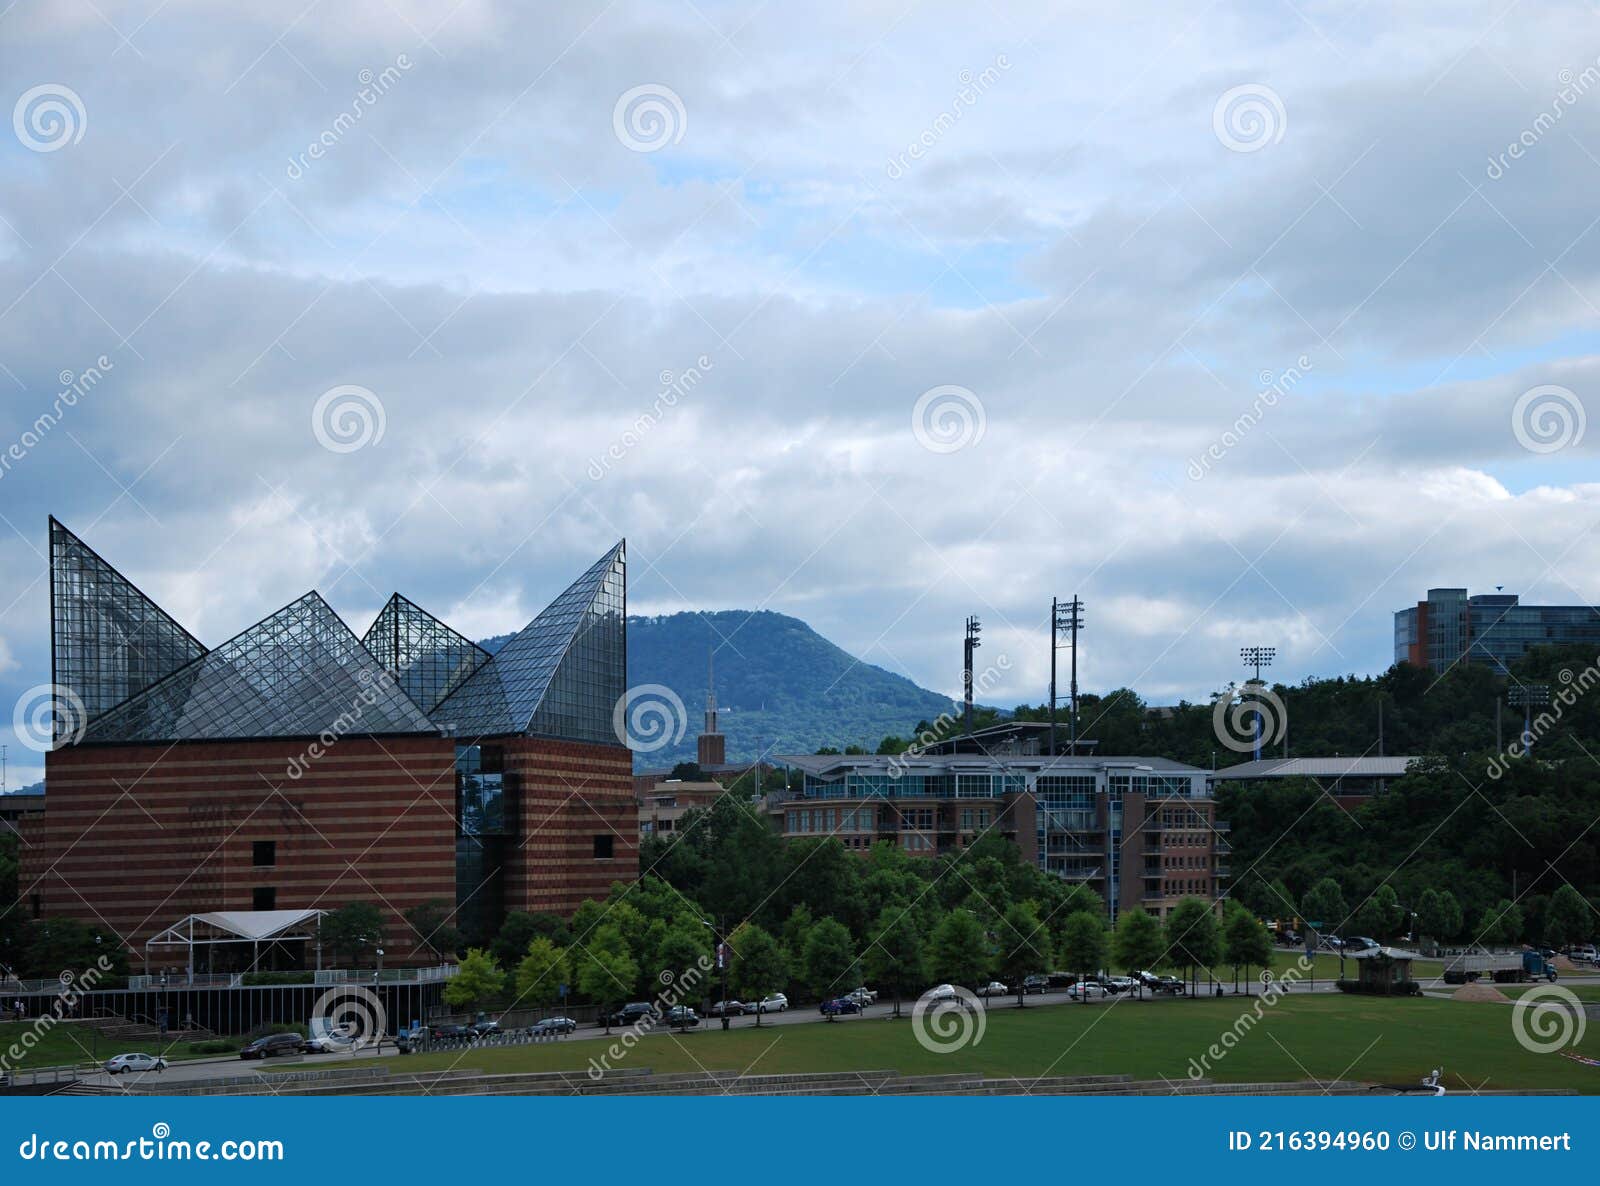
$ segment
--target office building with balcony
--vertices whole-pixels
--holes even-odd
[[[1016,845],[1025,859],[1063,880],[1085,884],[1104,897],[1112,920],[1121,910],[1141,906],[1161,917],[1184,896],[1219,897],[1229,876],[1227,822],[1217,820],[1205,770],[1160,758],[1038,754],[1001,756],[966,752],[915,755],[807,755],[780,759],[802,777],[799,793],[774,807],[786,839],[832,835],[851,851],[864,852],[879,840],[894,844],[909,855],[930,858],[961,853],[981,836],[998,835]]]
[[[1535,646],[1580,645],[1600,652],[1600,606],[1543,606],[1522,604],[1518,595],[1501,593],[1469,595],[1466,588],[1429,589],[1425,600],[1395,613],[1395,663],[1408,663],[1442,672],[1461,662],[1484,665],[1502,673]]]

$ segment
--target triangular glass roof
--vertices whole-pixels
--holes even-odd
[[[431,712],[436,705],[491,658],[488,652],[396,592],[361,641],[424,712]]]
[[[147,742],[316,735],[334,730],[340,734],[431,733],[438,731],[321,597],[311,592],[92,723],[83,739],[88,742]]]
[[[611,744],[618,743],[612,724],[614,706],[626,691],[625,598],[625,545],[619,542],[434,710],[434,720],[462,739],[518,732]]]
[[[206,653],[204,646],[54,517],[49,520],[51,578],[53,682],[77,697],[83,705],[85,719],[91,722],[112,708],[168,676]]]

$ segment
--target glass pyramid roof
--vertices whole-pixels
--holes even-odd
[[[361,734],[437,732],[430,721],[319,595],[313,591],[156,684],[88,726],[85,742],[146,742],[315,735],[328,731]]]
[[[626,690],[625,599],[625,545],[619,542],[433,711],[435,721],[462,738],[521,733],[614,744],[613,709]]]
[[[363,644],[424,712],[431,712],[435,706],[491,658],[488,652],[396,592],[362,639]]]
[[[89,547],[52,517],[49,522],[51,583],[53,682],[77,697],[83,704],[85,720],[90,721],[205,654],[206,648]],[[65,722],[57,721],[58,739]]]

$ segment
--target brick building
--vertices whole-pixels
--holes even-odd
[[[403,915],[422,903],[443,901],[455,926],[473,937],[492,936],[507,910],[572,912],[585,897],[604,897],[612,881],[637,877],[638,826],[630,752],[614,732],[613,711],[626,686],[625,552],[618,543],[544,611],[492,655],[396,593],[361,638],[313,591],[217,648],[205,647],[62,525],[50,520],[55,748],[46,756],[47,804],[43,815],[22,820],[21,900],[31,916],[78,918],[119,935],[136,969],[149,967],[148,939],[190,914],[214,911],[332,909],[359,900],[381,908],[390,963],[431,962]],[[305,953],[278,951],[272,958],[293,962]]]

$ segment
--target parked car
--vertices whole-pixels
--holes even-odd
[[[978,996],[983,997],[1007,996],[1011,990],[1003,983],[996,981],[991,981],[978,989]]]
[[[659,1015],[656,1007],[648,1002],[634,1002],[626,1004],[619,1010],[611,1015],[607,1021],[609,1026],[626,1027],[647,1020],[653,1020]]]
[[[825,1001],[819,1007],[819,1013],[829,1017],[860,1014],[862,1009],[859,1003],[847,996]]]
[[[1158,974],[1148,971],[1140,971],[1137,978],[1152,992],[1176,995],[1184,992],[1184,982],[1177,978]]]
[[[439,1041],[469,1039],[474,1036],[469,1027],[455,1024],[439,1024],[431,1027],[429,1031],[430,1038],[435,1041]]]
[[[922,994],[924,1000],[931,1002],[958,999],[958,992],[953,985],[946,983],[937,985]]]
[[[347,1037],[339,1033],[332,1032],[325,1034],[317,1035],[306,1038],[300,1045],[301,1053],[342,1053],[350,1050],[353,1042]]]
[[[108,1073],[114,1075],[132,1072],[163,1071],[169,1066],[165,1059],[146,1053],[126,1053],[112,1057],[103,1064],[103,1069]]]
[[[539,1021],[531,1027],[531,1033],[538,1036],[570,1034],[576,1031],[578,1024],[574,1019],[567,1017],[550,1017]]]
[[[782,1012],[787,1010],[789,1002],[785,994],[779,992],[768,995],[754,1006],[755,1011],[759,1013],[776,1012]]]
[[[1292,946],[1300,945],[1302,941],[1300,935],[1292,929],[1285,929],[1278,935],[1278,941],[1282,944]]]
[[[499,1032],[500,1026],[499,1021],[489,1020],[482,1020],[470,1024],[466,1027],[474,1037],[481,1037]]]
[[[1050,984],[1050,978],[1043,974],[1033,974],[1026,977],[1023,982],[1023,994],[1042,994],[1049,990]]]
[[[742,1016],[747,1010],[747,1006],[737,1000],[719,1000],[711,1005],[706,1012],[710,1016]]]
[[[1378,940],[1364,936],[1351,936],[1346,938],[1344,945],[1346,951],[1361,951],[1380,947]]]
[[[670,1008],[665,1015],[665,1024],[675,1028],[685,1028],[698,1026],[701,1020],[697,1012],[689,1006],[678,1005]]]
[[[1092,981],[1080,981],[1069,987],[1068,992],[1069,997],[1074,1000],[1102,998],[1108,995],[1107,990],[1104,986]]]
[[[876,1003],[879,997],[879,993],[861,985],[845,995],[863,1008]]]
[[[1569,954],[1571,959],[1592,962],[1597,962],[1597,948],[1593,945],[1585,944],[1573,948]]]
[[[1109,992],[1121,994],[1135,991],[1138,987],[1138,983],[1134,978],[1127,976],[1112,976],[1104,978],[1102,982]]]
[[[239,1051],[239,1058],[246,1060],[258,1059],[262,1060],[277,1056],[300,1053],[304,1039],[299,1033],[288,1032],[268,1035],[250,1042]]]
[[[1048,988],[1053,991],[1065,990],[1079,979],[1075,974],[1056,971],[1047,973]]]

